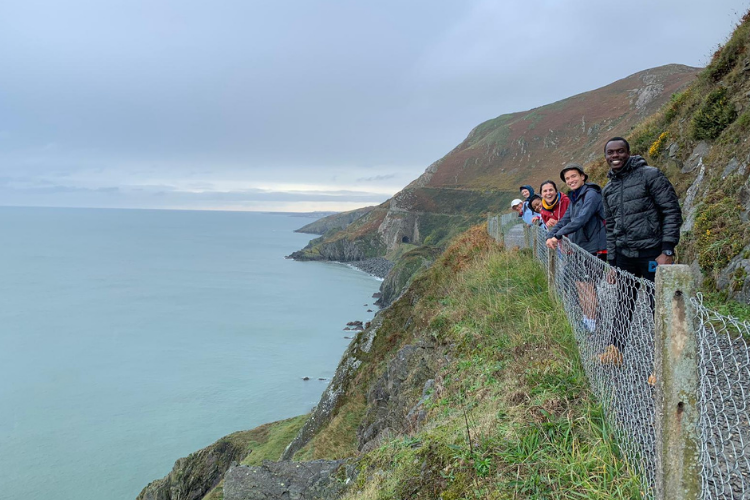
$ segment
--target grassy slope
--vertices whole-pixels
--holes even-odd
[[[424,336],[450,347],[451,361],[437,378],[425,425],[417,432],[397,438],[358,458],[361,475],[346,499],[447,498],[637,498],[639,485],[619,456],[602,418],[601,410],[591,399],[570,331],[560,307],[548,298],[544,273],[526,254],[501,250],[488,237],[480,226],[462,235],[430,269],[417,276],[406,295],[385,312],[369,370],[360,370],[371,374],[382,370],[382,359],[409,340]],[[356,443],[352,438],[342,447],[342,436],[354,434],[368,380],[362,380],[348,397],[352,404],[341,408],[342,419],[350,422],[332,425],[318,435],[310,457],[331,458],[356,455]],[[336,441],[340,444],[327,447],[322,443]],[[405,324],[405,313],[411,320]]]

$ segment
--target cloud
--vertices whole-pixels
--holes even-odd
[[[525,2],[423,0],[366,2],[324,2],[313,0],[293,3],[228,0],[219,3],[133,0],[129,2],[10,0],[0,3],[0,45],[14,50],[0,50],[0,174],[38,187],[14,191],[16,200],[28,195],[25,204],[60,202],[40,195],[45,180],[50,197],[68,189],[67,203],[91,204],[110,203],[101,189],[111,189],[112,203],[153,203],[151,193],[159,190],[162,204],[179,195],[199,203],[211,192],[290,182],[304,184],[319,203],[335,203],[319,197],[362,199],[398,190],[462,141],[474,126],[499,114],[527,109],[602,86],[648,67],[674,62],[696,65],[706,61],[746,9],[745,0],[663,0],[632,0],[626,9],[595,1],[529,0]],[[248,199],[284,196],[296,199],[307,194],[263,194],[245,190]],[[330,185],[330,193],[312,193],[322,184]],[[367,184],[366,194],[354,195],[358,184]]]
[[[355,180],[358,182],[374,182],[388,180],[396,178],[398,176],[395,174],[382,174],[384,175],[379,175],[367,177],[362,177]]]

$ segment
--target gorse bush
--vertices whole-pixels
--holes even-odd
[[[654,142],[649,149],[648,154],[651,158],[656,158],[660,154],[663,149],[666,140],[669,136],[669,132],[662,132],[659,136]]]

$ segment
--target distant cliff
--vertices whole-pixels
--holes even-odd
[[[353,222],[373,210],[376,207],[370,206],[345,212],[333,214],[321,218],[296,230],[295,232],[313,234],[323,235],[333,230],[340,230],[345,228]]]

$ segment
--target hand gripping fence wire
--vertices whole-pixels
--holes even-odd
[[[523,238],[524,226],[514,214],[497,218],[494,237],[508,246],[524,247],[528,242],[535,256],[548,272],[550,260],[554,260],[554,288],[574,331],[582,363],[593,392],[602,405],[608,422],[617,436],[620,448],[632,471],[641,479],[643,498],[653,498],[656,470],[656,452],[654,386],[654,314],[655,288],[653,283],[608,265],[564,238],[554,251],[546,247],[546,228],[531,226],[532,238]],[[701,447],[700,451],[702,499],[750,499],[750,352],[748,348],[750,325],[707,309],[699,295],[690,299],[695,313],[694,323],[699,346],[698,370],[700,377],[700,394],[695,395],[700,407]],[[555,259],[548,258],[551,251]]]

